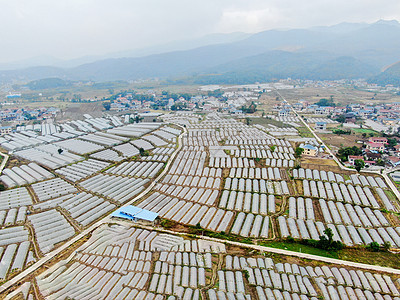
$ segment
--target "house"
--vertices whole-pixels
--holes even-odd
[[[371,137],[367,140],[370,142],[375,143],[379,143],[388,144],[388,141],[386,137]]]
[[[363,156],[353,156],[349,155],[348,158],[349,164],[354,165],[356,159],[357,160],[362,160],[364,159]]]
[[[325,111],[324,107],[317,107],[316,109],[315,107],[314,114],[320,115],[322,115],[326,114]]]
[[[395,167],[399,165],[400,165],[400,158],[395,156],[390,156],[385,159],[394,167]]]
[[[384,151],[385,145],[384,147],[384,143],[380,143],[368,142],[366,146],[367,149],[371,151],[377,151],[379,152]]]
[[[288,109],[283,109],[279,111],[278,116],[281,117],[286,117],[290,115],[290,110]]]
[[[115,211],[110,215],[112,216],[110,217],[123,219],[141,223],[148,225],[154,225],[154,223],[157,217],[158,217],[158,213],[152,212],[148,210],[137,207],[136,206],[128,205],[129,206],[124,206]]]
[[[325,122],[316,122],[315,127],[316,130],[326,130],[327,127],[327,123]]]
[[[12,130],[11,126],[1,126],[0,129],[0,136],[7,135],[5,134],[9,134],[13,131]]]
[[[368,167],[373,166],[374,166],[376,162],[375,161],[371,161],[367,160],[368,161],[364,161],[365,165],[366,166],[370,166]]]
[[[309,144],[304,144],[306,145],[299,145],[301,146],[299,147],[304,149],[303,154],[309,156],[316,156],[318,153],[318,148],[314,146]]]

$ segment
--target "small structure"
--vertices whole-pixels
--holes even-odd
[[[327,123],[325,122],[316,122],[315,127],[316,130],[326,130],[327,127]]]
[[[349,155],[348,158],[349,163],[350,165],[354,165],[356,159],[357,160],[362,160],[364,159],[363,156],[353,156]]]
[[[12,131],[12,130],[11,126],[1,126],[0,129],[0,136],[6,135],[11,133]]]
[[[130,220],[134,222],[138,222],[143,223],[146,225],[154,225],[154,222],[158,216],[158,213],[153,212],[135,206],[129,205],[120,208],[111,214],[111,217],[120,218],[127,220]]]
[[[318,148],[314,146],[309,144],[304,144],[306,145],[302,145],[299,147],[304,149],[303,154],[309,156],[316,156],[318,153]]]

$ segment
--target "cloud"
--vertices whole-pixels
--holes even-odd
[[[275,28],[307,27],[321,25],[329,25],[342,22],[373,22],[381,18],[392,19],[400,19],[400,4],[398,0],[309,0],[305,1],[291,0],[195,0],[56,0],[18,0],[12,1],[0,0],[0,62],[7,62],[42,55],[49,55],[65,59],[69,59],[87,55],[96,55],[162,44],[170,41],[200,37],[207,34],[221,32],[255,32]]]

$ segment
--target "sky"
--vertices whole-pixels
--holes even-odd
[[[400,19],[400,1],[395,0],[222,0],[68,0],[0,0],[0,63],[7,63],[39,56],[49,56],[65,60],[91,55],[98,55],[158,45],[177,40],[191,39],[214,33],[244,32],[251,33],[278,28],[305,28],[314,26],[331,25],[343,22],[364,22],[371,23],[381,19]]]

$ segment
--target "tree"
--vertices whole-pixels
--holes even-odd
[[[111,107],[111,104],[107,102],[103,103],[103,106],[106,111],[109,111]]]
[[[348,161],[348,156],[350,155],[354,156],[360,155],[362,154],[362,150],[356,146],[352,146],[354,147],[348,147],[342,148],[338,150],[338,156],[343,162]]]
[[[368,133],[363,132],[365,133],[362,133],[362,137],[365,138],[366,138],[367,134]]]
[[[346,118],[345,115],[342,114],[342,115],[337,116],[335,120],[340,123],[344,123],[346,122]]]
[[[246,120],[246,125],[250,125],[251,120],[249,120],[251,119],[247,117]]]
[[[322,235],[321,234],[320,239],[317,243],[317,246],[322,249],[329,250],[339,250],[343,248],[343,244],[339,241],[337,241],[333,240],[333,232],[331,228],[327,228],[324,230],[324,234],[326,235]]]
[[[300,147],[296,147],[295,152],[295,156],[296,158],[300,158],[301,157],[303,152],[304,152],[304,149]]]
[[[378,252],[380,250],[380,246],[379,243],[375,242],[372,242],[367,245],[367,249],[371,250],[369,251]]]
[[[394,138],[388,138],[388,145],[386,145],[390,148],[392,148],[397,145],[397,140]]]
[[[59,148],[58,151],[59,154],[62,154],[63,153],[63,149]]]
[[[365,167],[365,164],[363,160],[361,159],[356,159],[354,162],[355,167],[358,172],[360,172],[361,169]]]
[[[276,147],[277,146],[274,145],[270,146],[271,153],[272,152],[274,152],[276,148]]]
[[[333,96],[331,96],[330,99],[323,98],[319,100],[316,104],[316,105],[323,106],[330,106],[335,107],[336,105],[333,100]]]

